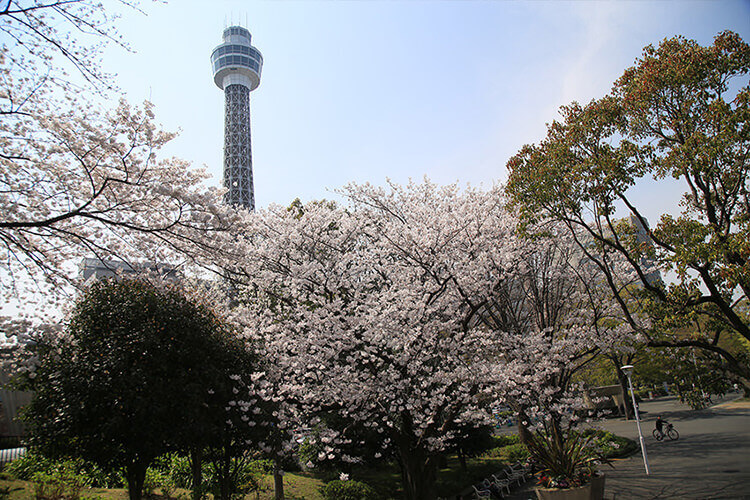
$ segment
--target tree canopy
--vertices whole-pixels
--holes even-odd
[[[749,340],[750,334],[746,310],[750,288],[750,185],[748,180],[750,145],[750,89],[748,82],[750,47],[734,32],[722,32],[708,48],[678,36],[645,48],[642,57],[616,81],[611,93],[586,105],[575,103],[561,107],[562,120],[550,124],[546,138],[536,145],[526,145],[508,163],[510,174],[507,190],[524,223],[547,220],[565,224],[584,254],[603,271],[628,324],[653,346],[695,346],[722,354],[728,368],[748,379],[750,369],[719,345],[722,333],[730,330]],[[632,188],[648,177],[657,180],[673,178],[683,186],[682,213],[664,215],[650,227],[641,206],[635,204]],[[638,279],[638,287],[620,287],[615,278],[621,272],[632,272]],[[618,218],[618,208],[633,217],[633,224]],[[653,279],[657,269],[665,279]],[[637,236],[640,228],[647,237]]]
[[[231,397],[232,380],[250,359],[243,347],[209,308],[193,302],[177,289],[136,280],[106,280],[92,284],[77,301],[64,334],[38,338],[34,350],[38,362],[27,379],[34,396],[27,413],[31,444],[51,454],[80,456],[106,467],[126,468],[131,498],[139,498],[146,468],[155,457],[172,450],[188,450],[205,445],[219,434],[226,420],[225,408]]]
[[[0,30],[5,36],[0,53],[0,252],[0,282],[6,297],[41,290],[52,296],[76,275],[75,265],[84,257],[97,257],[103,260],[170,262],[172,266],[199,261],[202,256],[214,256],[227,248],[222,237],[235,215],[220,204],[221,192],[204,186],[206,173],[177,158],[162,158],[159,151],[174,135],[158,128],[150,102],[136,108],[123,101],[111,110],[102,102],[117,102],[113,80],[102,71],[99,61],[102,44],[111,40],[121,44],[112,13],[90,1],[73,0],[62,2],[8,1],[0,11]],[[123,5],[135,7],[135,2],[120,1]]]
[[[601,346],[611,346],[623,331],[606,326],[613,304],[605,288],[596,288],[596,267],[582,266],[569,241],[541,235],[534,241],[516,237],[516,219],[504,209],[502,191],[439,187],[427,181],[382,189],[352,184],[341,192],[351,201],[347,209],[331,203],[296,204],[292,209],[277,206],[250,216],[245,257],[235,265],[245,278],[243,304],[235,313],[248,330],[261,338],[269,361],[268,374],[278,398],[293,406],[309,426],[334,420],[338,425],[319,428],[318,461],[339,459],[355,462],[360,458],[351,454],[366,434],[382,449],[373,458],[392,451],[398,458],[406,498],[434,498],[436,465],[463,425],[490,421],[490,402],[506,402],[541,422],[569,423],[575,403],[569,376],[588,361]],[[282,419],[280,426],[295,425]]]

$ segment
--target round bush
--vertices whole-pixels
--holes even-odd
[[[376,500],[379,498],[371,487],[364,483],[350,480],[346,481],[334,480],[320,487],[320,492],[325,500]]]

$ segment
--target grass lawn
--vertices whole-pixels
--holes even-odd
[[[456,496],[472,484],[500,470],[503,466],[503,461],[498,458],[483,458],[467,459],[467,472],[462,472],[456,456],[448,458],[447,467],[438,471],[438,489],[442,496]],[[388,500],[402,498],[400,472],[396,464],[378,469],[353,469],[350,474],[351,479],[366,482]],[[324,480],[311,473],[286,473],[283,479],[286,499],[323,500],[317,488],[324,484]],[[10,500],[23,500],[34,498],[33,483],[26,481],[0,479],[0,487],[10,489]],[[107,489],[93,488],[82,491],[82,498],[109,500],[127,500],[128,496],[124,489]],[[245,500],[270,500],[274,499],[273,478],[269,475],[264,478],[260,492],[248,494]],[[183,498],[189,498],[189,490],[177,490],[177,494],[181,494]],[[156,498],[166,498],[157,495]]]
[[[284,476],[285,497],[289,500],[301,499],[308,500],[323,500],[318,491],[318,486],[325,484],[321,480],[302,474],[289,473]],[[0,488],[10,488],[9,500],[26,500],[34,498],[34,488],[32,482],[13,480],[0,480]],[[85,499],[118,500],[128,500],[128,495],[125,489],[110,489],[92,488],[83,490],[81,497]],[[253,500],[257,498],[261,500],[272,500],[274,496],[272,476],[266,476],[260,492],[246,495],[246,500]],[[185,499],[190,498],[190,490],[178,489],[173,498],[181,496]],[[155,498],[162,499],[168,498],[155,494]]]
[[[463,492],[473,484],[501,470],[505,463],[502,459],[494,457],[471,458],[467,460],[467,472],[462,471],[457,456],[450,456],[447,461],[447,467],[439,470],[437,477],[437,489],[442,497],[454,497]],[[351,479],[362,481],[368,484],[386,498],[402,498],[400,470],[396,464],[378,469],[371,469],[353,470],[350,475]]]
[[[30,481],[10,480],[0,479],[0,488],[9,488],[9,499],[14,500],[26,500],[35,498],[33,485]],[[82,498],[95,498],[111,500],[128,500],[128,495],[124,489],[107,489],[93,488],[82,491]]]

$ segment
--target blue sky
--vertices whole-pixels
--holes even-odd
[[[168,146],[167,152],[208,168],[218,186],[222,164],[223,94],[213,83],[209,61],[210,51],[221,42],[222,28],[233,22],[250,28],[254,44],[265,56],[260,87],[251,94],[252,132],[256,206],[335,196],[329,191],[352,181],[382,184],[387,177],[401,183],[426,176],[439,183],[455,182],[487,185],[506,178],[505,162],[524,144],[543,138],[546,124],[558,117],[557,108],[574,100],[585,102],[608,93],[613,81],[639,56],[644,46],[678,34],[709,44],[717,32],[730,28],[750,41],[750,1],[571,2],[463,1],[228,1],[174,0],[144,5],[147,16],[126,12],[120,23],[120,30],[136,52],[108,49],[104,67],[118,75],[118,81],[132,103],[148,99],[155,103],[158,120],[169,130],[181,129],[181,135]],[[675,200],[652,185],[643,185],[639,194],[650,204],[649,219],[673,205]]]
[[[545,125],[558,117],[557,108],[572,101],[586,102],[605,95],[625,68],[632,65],[644,46],[679,34],[709,45],[717,33],[730,28],[750,41],[750,1],[527,1],[290,1],[172,0],[168,3],[142,1],[146,15],[125,11],[118,27],[135,52],[109,47],[103,61],[131,102],[153,101],[158,119],[167,130],[181,130],[180,136],[169,144],[165,152],[207,167],[219,185],[223,158],[223,93],[214,85],[208,56],[221,41],[222,29],[233,22],[251,29],[254,45],[265,55],[261,86],[252,93],[251,104],[256,206],[262,208],[271,203],[287,204],[297,197],[304,200],[336,197],[331,191],[351,181],[384,184],[386,177],[402,183],[427,176],[441,184],[456,182],[488,185],[507,178],[505,163],[524,144],[538,141],[545,135]],[[640,183],[634,196],[652,222],[665,212],[675,212],[680,190],[662,181]]]

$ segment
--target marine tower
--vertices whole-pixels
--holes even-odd
[[[223,31],[223,43],[215,48],[211,55],[211,60],[215,84],[225,92],[225,118],[224,163],[223,177],[224,185],[228,190],[225,196],[225,203],[251,210],[255,208],[252,166],[250,117],[250,92],[259,86],[263,59],[261,53],[251,45],[251,33],[241,26],[230,26]]]

